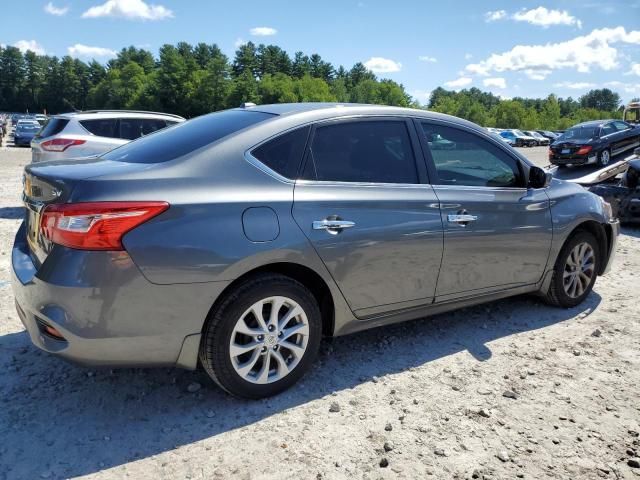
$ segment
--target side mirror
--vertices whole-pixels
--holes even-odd
[[[549,186],[553,177],[551,173],[547,172],[541,168],[534,166],[529,168],[528,188],[545,188]]]

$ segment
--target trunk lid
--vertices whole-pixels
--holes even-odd
[[[146,165],[93,159],[94,160],[71,160],[28,165],[25,169],[23,180],[23,201],[26,208],[25,217],[25,225],[27,240],[31,256],[37,268],[42,264],[54,245],[41,235],[40,224],[42,212],[47,205],[68,202],[74,189],[78,184],[87,179],[105,176],[120,176],[150,168]]]

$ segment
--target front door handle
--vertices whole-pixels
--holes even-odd
[[[350,221],[335,219],[326,219],[318,221],[313,221],[312,226],[313,230],[325,230],[329,233],[334,235],[340,233],[343,229],[350,228],[355,226],[354,222]]]
[[[464,213],[459,214],[449,214],[447,218],[448,218],[448,222],[453,223],[457,223],[463,226],[465,226],[470,222],[476,221],[478,218],[477,216]]]

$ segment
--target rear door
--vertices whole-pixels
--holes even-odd
[[[527,189],[524,184],[523,170],[518,159],[496,142],[473,131],[444,122],[416,120],[427,158],[430,177],[440,205],[444,230],[444,254],[436,294],[436,301],[445,300],[512,287],[533,284],[540,280],[545,269],[552,239],[552,228],[549,200],[543,189]],[[443,149],[427,140],[438,134],[452,143],[454,147]]]
[[[412,122],[402,118],[372,117],[327,122],[316,125],[312,132],[302,177],[295,185],[293,213],[296,222],[311,242],[341,290],[351,308],[359,318],[429,303],[433,300],[442,254],[442,226],[437,199],[427,180],[424,162],[415,162],[419,146]]]

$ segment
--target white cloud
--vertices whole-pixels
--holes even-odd
[[[550,10],[542,6],[529,10],[524,9],[512,15],[513,20],[518,21],[525,22],[545,28],[547,28],[552,25],[561,25],[582,27],[581,21],[569,14],[569,12],[565,10]]]
[[[255,27],[250,30],[250,34],[254,36],[272,36],[277,34],[277,30],[275,28],[267,27]]]
[[[640,76],[640,63],[635,63],[630,66],[630,70],[624,75],[635,75]]]
[[[566,81],[562,82],[556,83],[553,86],[557,88],[576,89],[580,90],[588,88],[592,88],[596,86],[596,84],[588,82],[575,82]]]
[[[13,45],[23,53],[26,53],[27,51],[31,51],[39,55],[45,55],[45,50],[37,41],[33,40],[20,40]]]
[[[445,87],[453,89],[459,89],[469,85],[472,83],[472,78],[468,77],[461,77],[457,79],[443,83]]]
[[[118,17],[133,20],[160,20],[173,17],[173,12],[169,9],[161,5],[151,5],[146,3],[142,0],[108,0],[105,3],[91,7],[82,14],[82,18]]]
[[[464,55],[464,59],[467,60],[469,60],[474,57],[473,56],[471,53],[467,53]]]
[[[435,63],[438,61],[437,58],[430,56],[420,56],[417,58],[421,61],[431,63]]]
[[[106,48],[93,46],[89,46],[81,44],[76,44],[67,48],[68,54],[72,57],[98,58],[99,57],[114,57],[118,54],[116,51]]]
[[[636,97],[640,91],[640,83],[625,83],[618,81],[605,82],[604,86],[616,89],[621,89],[628,93],[632,94]]]
[[[424,104],[428,103],[431,95],[431,90],[424,90],[418,89],[411,92],[410,92],[413,97],[421,103]]]
[[[69,7],[68,6],[62,7],[57,7],[51,2],[49,2],[45,5],[44,10],[45,12],[55,16],[63,16],[69,11]]]
[[[517,45],[507,52],[495,54],[480,62],[467,65],[465,69],[468,73],[483,75],[488,75],[492,72],[519,71],[545,71],[570,68],[582,73],[588,73],[594,66],[606,71],[618,68],[618,51],[613,45],[622,43],[640,45],[640,30],[631,31],[627,32],[624,27],[597,29],[588,34],[563,42],[540,45]]]
[[[401,63],[388,59],[381,57],[371,57],[368,61],[364,62],[365,67],[375,73],[391,73],[400,71],[402,66]]]
[[[504,10],[499,10],[495,11],[492,11],[486,12],[484,16],[486,22],[491,22],[504,19],[507,17],[507,12]]]
[[[238,48],[243,45],[247,43],[243,38],[239,37],[235,40],[234,44],[235,48]]]
[[[527,77],[532,80],[545,80],[547,76],[551,74],[553,72],[550,70],[545,70],[543,69],[539,70],[527,69],[523,71]]]
[[[499,77],[495,77],[493,78],[487,78],[483,80],[483,85],[486,87],[493,87],[497,88],[504,89],[507,87],[505,78]]]

